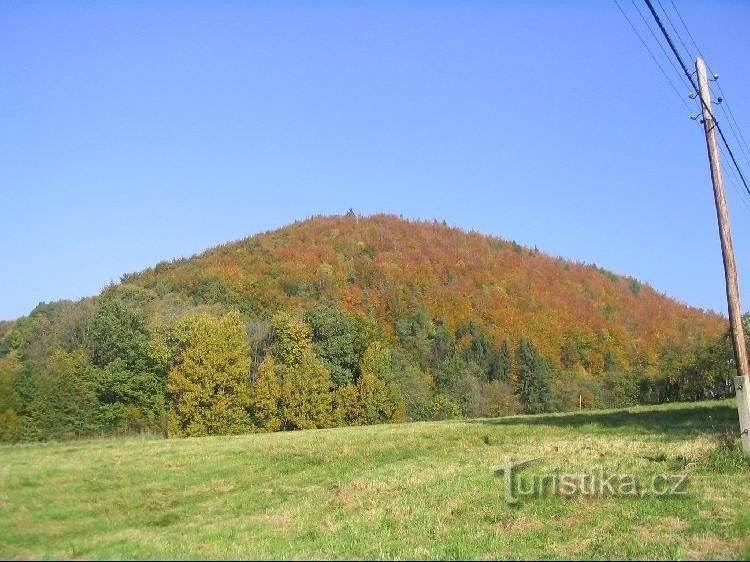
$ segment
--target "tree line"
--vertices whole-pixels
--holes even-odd
[[[76,303],[62,302],[41,305],[26,318],[0,325],[0,439],[6,442],[70,439],[89,436],[151,433],[174,437],[261,432],[484,416],[491,417],[599,407],[617,407],[674,400],[697,400],[732,379],[731,348],[725,335],[695,348],[665,344],[656,364],[634,360],[625,367],[613,350],[604,354],[604,372],[592,373],[583,366],[586,342],[570,338],[557,357],[546,357],[532,338],[495,340],[475,322],[464,322],[449,326],[422,302],[415,302],[390,326],[358,312],[346,311],[335,301],[319,302],[311,308],[292,308],[260,315],[219,305],[165,304],[152,292],[139,287],[117,284],[96,297]]]

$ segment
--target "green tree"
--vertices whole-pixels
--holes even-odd
[[[163,374],[144,370],[134,371],[128,368],[124,360],[117,358],[103,368],[91,368],[89,378],[91,387],[96,393],[100,406],[100,424],[102,429],[126,431],[136,431],[147,428],[154,430],[161,428],[166,411],[166,381]]]
[[[463,351],[463,358],[467,364],[475,364],[479,368],[478,377],[481,381],[485,382],[493,376],[493,368],[494,356],[493,343],[490,337],[478,326],[471,321],[469,324],[459,328],[456,334],[457,340],[467,336],[470,338],[468,344]]]
[[[457,419],[461,417],[461,407],[454,401],[445,395],[437,394],[431,402],[429,411],[431,419],[436,420]]]
[[[363,355],[360,368],[361,376],[359,383],[360,401],[365,422],[369,424],[396,421],[398,417],[405,418],[405,407],[400,388],[393,373],[392,364],[391,350],[380,342],[376,341],[369,346]]]
[[[526,414],[533,414],[550,411],[550,384],[552,376],[551,366],[534,345],[531,341],[521,338],[516,354],[516,369],[515,392],[519,399]]]
[[[355,382],[358,372],[358,365],[360,358],[357,353],[356,344],[358,335],[356,326],[352,319],[343,312],[335,308],[327,306],[318,306],[305,313],[304,319],[310,327],[312,344],[316,355],[320,358],[329,370],[333,384],[337,387]]]
[[[177,436],[195,436],[239,433],[247,428],[247,408],[249,404],[248,377],[251,361],[248,350],[244,327],[238,312],[232,312],[217,320],[207,316],[189,317],[183,321],[188,335],[188,344],[175,367],[170,371],[167,389],[172,400],[169,413],[168,425],[170,434]]]
[[[460,355],[454,354],[440,362],[437,366],[434,372],[435,385],[439,392],[450,392],[458,383],[463,377],[467,371],[467,365]]]
[[[281,389],[275,369],[272,356],[267,356],[260,365],[258,374],[251,387],[250,400],[250,406],[255,422],[255,426],[258,430],[271,432],[280,430],[282,425],[280,405],[281,401]]]
[[[603,395],[605,407],[616,408],[620,408],[637,405],[639,397],[639,391],[638,382],[632,377],[620,371],[611,371],[606,373],[603,383]]]
[[[82,348],[78,348],[72,352],[57,351],[50,357],[46,370],[39,378],[36,394],[29,407],[29,428],[32,438],[44,440],[53,439],[65,439],[84,436],[94,430],[97,404],[95,395],[87,383],[88,358]]]
[[[510,384],[512,378],[513,364],[511,351],[507,340],[503,340],[499,350],[495,353],[490,367],[489,380],[494,381],[501,381]]]
[[[88,349],[93,365],[104,367],[116,359],[120,359],[128,369],[134,371],[147,370],[151,367],[149,349],[149,335],[143,313],[138,309],[127,304],[115,296],[106,296],[101,299],[100,308],[88,322],[87,335]]]
[[[140,289],[110,288],[100,297],[99,307],[87,323],[86,338],[87,348],[95,368],[90,371],[90,382],[101,404],[98,416],[98,426],[104,431],[129,432],[145,430],[164,431],[167,405],[166,388],[167,376],[174,359],[182,350],[177,347],[173,350],[168,344],[167,330],[157,323],[157,329],[149,329],[146,316],[141,308],[155,297],[151,292]]]
[[[618,373],[623,371],[623,367],[622,363],[617,355],[613,349],[607,348],[604,355],[604,373]]]

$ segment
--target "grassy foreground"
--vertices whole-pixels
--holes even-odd
[[[0,447],[0,556],[13,558],[530,558],[750,558],[750,465],[726,433],[737,434],[736,412],[733,400],[568,414],[454,422],[425,423],[179,440],[125,439]],[[664,497],[593,497],[589,495],[524,497],[515,505],[506,504],[502,479],[492,471],[508,457],[521,460],[543,457],[523,473],[586,472],[597,466],[614,473],[631,473],[646,482],[653,474],[689,474],[684,496]]]

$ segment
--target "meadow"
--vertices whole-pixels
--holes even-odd
[[[738,448],[736,411],[733,400],[491,419],[413,423],[232,436],[177,439],[127,438],[0,446],[0,556],[13,559],[254,558],[471,558],[678,558],[741,559],[750,558],[750,463]],[[515,504],[507,503],[502,479],[493,468],[509,459],[524,460],[541,457],[522,474],[583,473],[595,469],[634,476],[645,483],[658,474],[687,476],[683,494],[644,497],[587,494],[524,496]]]

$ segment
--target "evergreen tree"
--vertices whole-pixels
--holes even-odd
[[[550,386],[552,375],[551,367],[548,362],[540,353],[531,341],[521,338],[516,355],[516,367],[517,371],[515,383],[515,392],[526,414],[533,414],[550,411]]]
[[[466,326],[462,327],[457,330],[456,336],[457,340],[463,337],[470,337],[469,342],[463,351],[463,359],[468,364],[475,364],[479,369],[479,377],[484,383],[494,375],[493,370],[494,356],[492,340],[481,328],[472,322]]]
[[[489,380],[492,381],[494,380],[504,382],[509,384],[512,378],[513,364],[510,347],[506,339],[504,340],[501,345],[499,350],[494,355],[490,370]]]
[[[178,436],[195,436],[238,433],[247,428],[246,409],[249,403],[247,379],[251,360],[249,356],[243,323],[238,312],[232,312],[218,320],[205,316],[193,317],[185,320],[188,335],[188,344],[175,367],[170,371],[167,389],[172,399],[168,423],[170,434]]]

